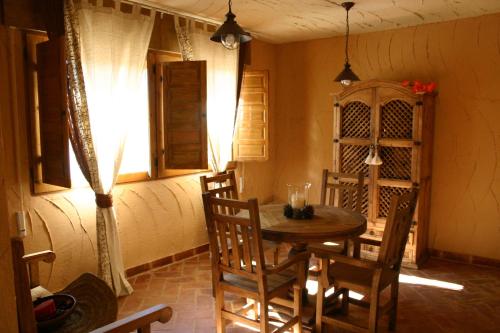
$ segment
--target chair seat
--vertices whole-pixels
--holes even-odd
[[[297,272],[291,269],[287,269],[279,273],[267,275],[267,292],[270,293],[276,290],[285,286],[292,286],[297,278]],[[228,285],[242,289],[253,293],[258,294],[258,287],[257,282],[239,275],[228,273],[224,273],[224,281],[220,282],[224,285]]]
[[[375,270],[373,269],[363,268],[339,262],[334,262],[336,263],[330,264],[329,277],[337,284],[341,287],[345,287],[349,289],[358,289],[355,287],[359,287],[364,290],[369,290],[372,285],[373,277]],[[388,286],[395,279],[398,272],[385,270],[382,276],[380,287],[381,290]]]
[[[336,242],[315,243],[313,243],[308,247],[311,252],[326,253],[331,252],[329,253],[341,254],[344,250],[344,241],[334,241]]]

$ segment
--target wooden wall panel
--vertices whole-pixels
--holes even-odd
[[[240,161],[265,161],[268,157],[268,146],[269,144],[268,131],[269,96],[268,71],[247,71],[244,72],[238,110],[238,114],[233,143],[233,159]]]

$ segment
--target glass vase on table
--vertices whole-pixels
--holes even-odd
[[[284,214],[287,218],[300,219],[311,219],[314,213],[312,206],[309,206],[309,191],[312,183],[307,182],[302,185],[287,184],[288,192],[288,204],[284,208]]]

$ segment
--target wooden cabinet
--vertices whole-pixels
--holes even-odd
[[[403,261],[406,266],[417,267],[426,258],[430,205],[434,109],[434,94],[416,95],[408,88],[402,87],[399,83],[373,80],[359,83],[346,89],[341,93],[335,96],[333,136],[333,170],[337,172],[350,173],[362,171],[365,175],[365,181],[362,201],[362,213],[366,215],[368,220],[367,237],[378,239],[382,237],[392,195],[406,193],[413,185],[420,189],[417,207],[405,252]],[[378,153],[383,162],[381,165],[367,165],[365,160],[369,154],[370,145],[378,145]],[[373,258],[378,254],[378,248],[364,244],[361,256]]]

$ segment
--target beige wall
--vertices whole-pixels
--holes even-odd
[[[500,260],[500,161],[500,13],[481,17],[395,30],[351,36],[350,53],[353,70],[364,80],[372,79],[436,81],[438,86],[433,171],[432,203],[429,242],[431,248],[492,258]],[[344,39],[340,37],[277,46],[277,90],[275,115],[276,157],[273,189],[276,200],[286,199],[286,183],[309,180],[313,182],[313,200],[319,200],[320,169],[332,166],[332,94],[342,88],[332,81],[342,68]]]
[[[0,312],[0,332],[12,333],[17,332],[17,327],[12,258],[10,242],[10,230],[7,197],[7,188],[8,176],[13,170],[7,170],[6,163],[7,159],[15,159],[9,139],[12,133],[12,126],[13,122],[12,115],[6,111],[11,110],[14,102],[10,97],[10,92],[12,88],[8,63],[9,55],[9,46],[10,40],[8,31],[5,27],[0,25],[0,302],[2,310]]]

